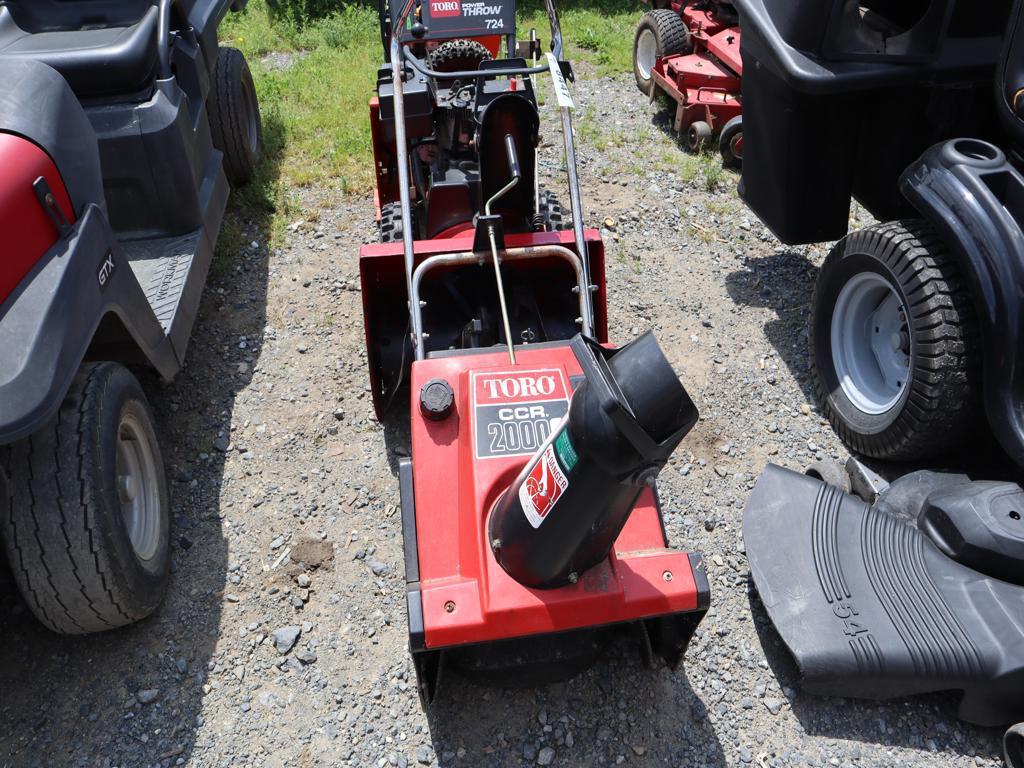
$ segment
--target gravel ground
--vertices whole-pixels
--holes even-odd
[[[357,266],[358,246],[376,238],[370,197],[333,200],[317,189],[296,192],[302,210],[273,254],[264,248],[266,222],[252,222],[252,246],[206,292],[185,372],[170,386],[150,386],[162,430],[175,511],[175,571],[168,598],[155,617],[122,631],[81,638],[58,638],[41,629],[9,590],[0,608],[0,765],[146,766],[528,766],[997,766],[997,732],[957,723],[949,701],[936,697],[880,704],[816,698],[800,693],[791,667],[752,595],[740,532],[742,509],[753,481],[768,460],[800,469],[815,457],[846,455],[813,403],[807,371],[805,312],[822,249],[786,249],[770,236],[734,195],[736,176],[725,174],[715,192],[684,169],[683,155],[666,132],[667,115],[641,98],[628,78],[581,80],[581,164],[588,224],[607,227],[610,326],[619,341],[652,327],[701,409],[702,418],[659,481],[668,531],[673,546],[705,552],[714,601],[679,671],[645,669],[629,644],[615,645],[592,669],[568,682],[535,690],[484,689],[450,677],[429,715],[419,707],[406,641],[396,455],[407,449],[400,425],[385,428],[374,419],[367,387]],[[548,106],[546,134],[556,139]]]

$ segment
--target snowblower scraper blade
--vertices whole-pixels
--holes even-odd
[[[816,694],[881,699],[938,691],[962,691],[958,716],[969,722],[996,726],[1024,718],[1024,587],[988,577],[947,557],[915,525],[913,519],[874,507],[814,478],[769,465],[757,482],[744,514],[743,535],[753,579],[768,615],[798,664],[804,690]]]

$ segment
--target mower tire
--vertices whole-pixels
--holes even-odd
[[[700,153],[711,138],[712,132],[711,126],[707,122],[701,121],[695,121],[688,126],[687,131],[687,145],[691,152],[696,153]]]
[[[932,227],[917,219],[877,224],[849,234],[835,245],[820,270],[812,300],[809,336],[811,371],[820,405],[838,435],[853,451],[883,460],[911,460],[946,455],[964,444],[979,422],[981,413],[979,348],[973,305],[956,263]]]
[[[223,47],[219,49],[207,105],[213,145],[223,153],[223,165],[229,182],[234,186],[244,186],[253,179],[262,154],[263,144],[261,119],[256,92],[251,73],[243,54],[238,49]]]
[[[1003,741],[1004,753],[1004,759],[1006,768],[1024,768],[1024,723],[1019,723],[1009,728],[1005,733]]]
[[[0,528],[12,574],[28,607],[46,627],[60,634],[86,634],[130,624],[150,614],[160,604],[167,587],[170,562],[170,509],[164,468],[148,402],[136,378],[122,365],[108,362],[83,365],[53,420],[30,437],[0,450],[10,490],[0,502]]]
[[[740,170],[742,166],[742,116],[736,116],[729,120],[722,129],[719,136],[719,150],[722,157],[724,167],[736,170]]]
[[[548,190],[542,188],[539,192],[539,213],[543,222],[543,231],[559,231],[572,229],[571,212],[565,210],[556,195]]]
[[[380,237],[382,243],[394,243],[403,241],[403,226],[400,203],[388,203],[381,206],[381,218],[379,223]]]
[[[492,59],[491,53],[483,44],[476,40],[466,39],[457,39],[444,42],[428,54],[428,67],[432,70],[442,72],[477,71],[481,62]]]
[[[635,32],[633,48],[633,70],[636,83],[640,91],[649,96],[653,96],[654,82],[652,72],[657,61],[663,57],[685,53],[691,50],[690,36],[685,24],[680,15],[671,9],[664,8],[648,11],[641,19]]]

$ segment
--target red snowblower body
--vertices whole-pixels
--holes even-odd
[[[475,678],[522,684],[569,676],[593,660],[609,638],[626,627],[635,632],[647,660],[657,655],[675,667],[709,604],[708,584],[699,555],[669,550],[654,482],[659,470],[697,418],[696,410],[650,333],[617,350],[607,343],[603,245],[597,232],[584,229],[571,124],[570,65],[563,60],[558,16],[548,0],[553,52],[542,56],[536,34],[516,45],[514,4],[401,0],[401,5],[380,5],[386,60],[371,105],[382,243],[362,247],[360,264],[371,386],[378,415],[409,407],[412,456],[399,462],[410,643],[424,705],[434,698],[442,668],[453,667]],[[551,75],[562,123],[571,207],[567,213],[538,181],[539,116],[534,88],[539,75]]]

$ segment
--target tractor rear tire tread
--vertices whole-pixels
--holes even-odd
[[[839,437],[855,452],[883,460],[910,460],[949,455],[969,441],[983,421],[981,399],[981,364],[977,324],[970,294],[954,258],[932,227],[922,220],[901,220],[870,226],[850,234],[834,246],[823,264],[814,292],[809,335],[810,367],[819,403]],[[843,414],[834,399],[844,396],[833,380],[835,376],[831,355],[831,314],[837,286],[830,286],[829,276],[849,254],[867,254],[877,260],[895,278],[910,314],[912,342],[912,374],[905,400],[893,407],[899,409],[889,425],[870,431],[856,428]]]
[[[243,54],[235,48],[223,47],[218,50],[207,107],[213,145],[222,151],[225,174],[233,186],[244,186],[254,178],[262,152],[263,142],[261,122],[255,88],[250,70]],[[255,121],[255,146],[250,137],[250,122]]]
[[[677,12],[668,8],[662,8],[649,11],[643,15],[636,29],[633,45],[633,65],[634,75],[638,88],[649,97],[655,85],[653,77],[647,80],[642,77],[636,62],[638,41],[643,30],[650,29],[655,36],[658,58],[686,53],[692,49],[689,32],[684,21]]]

